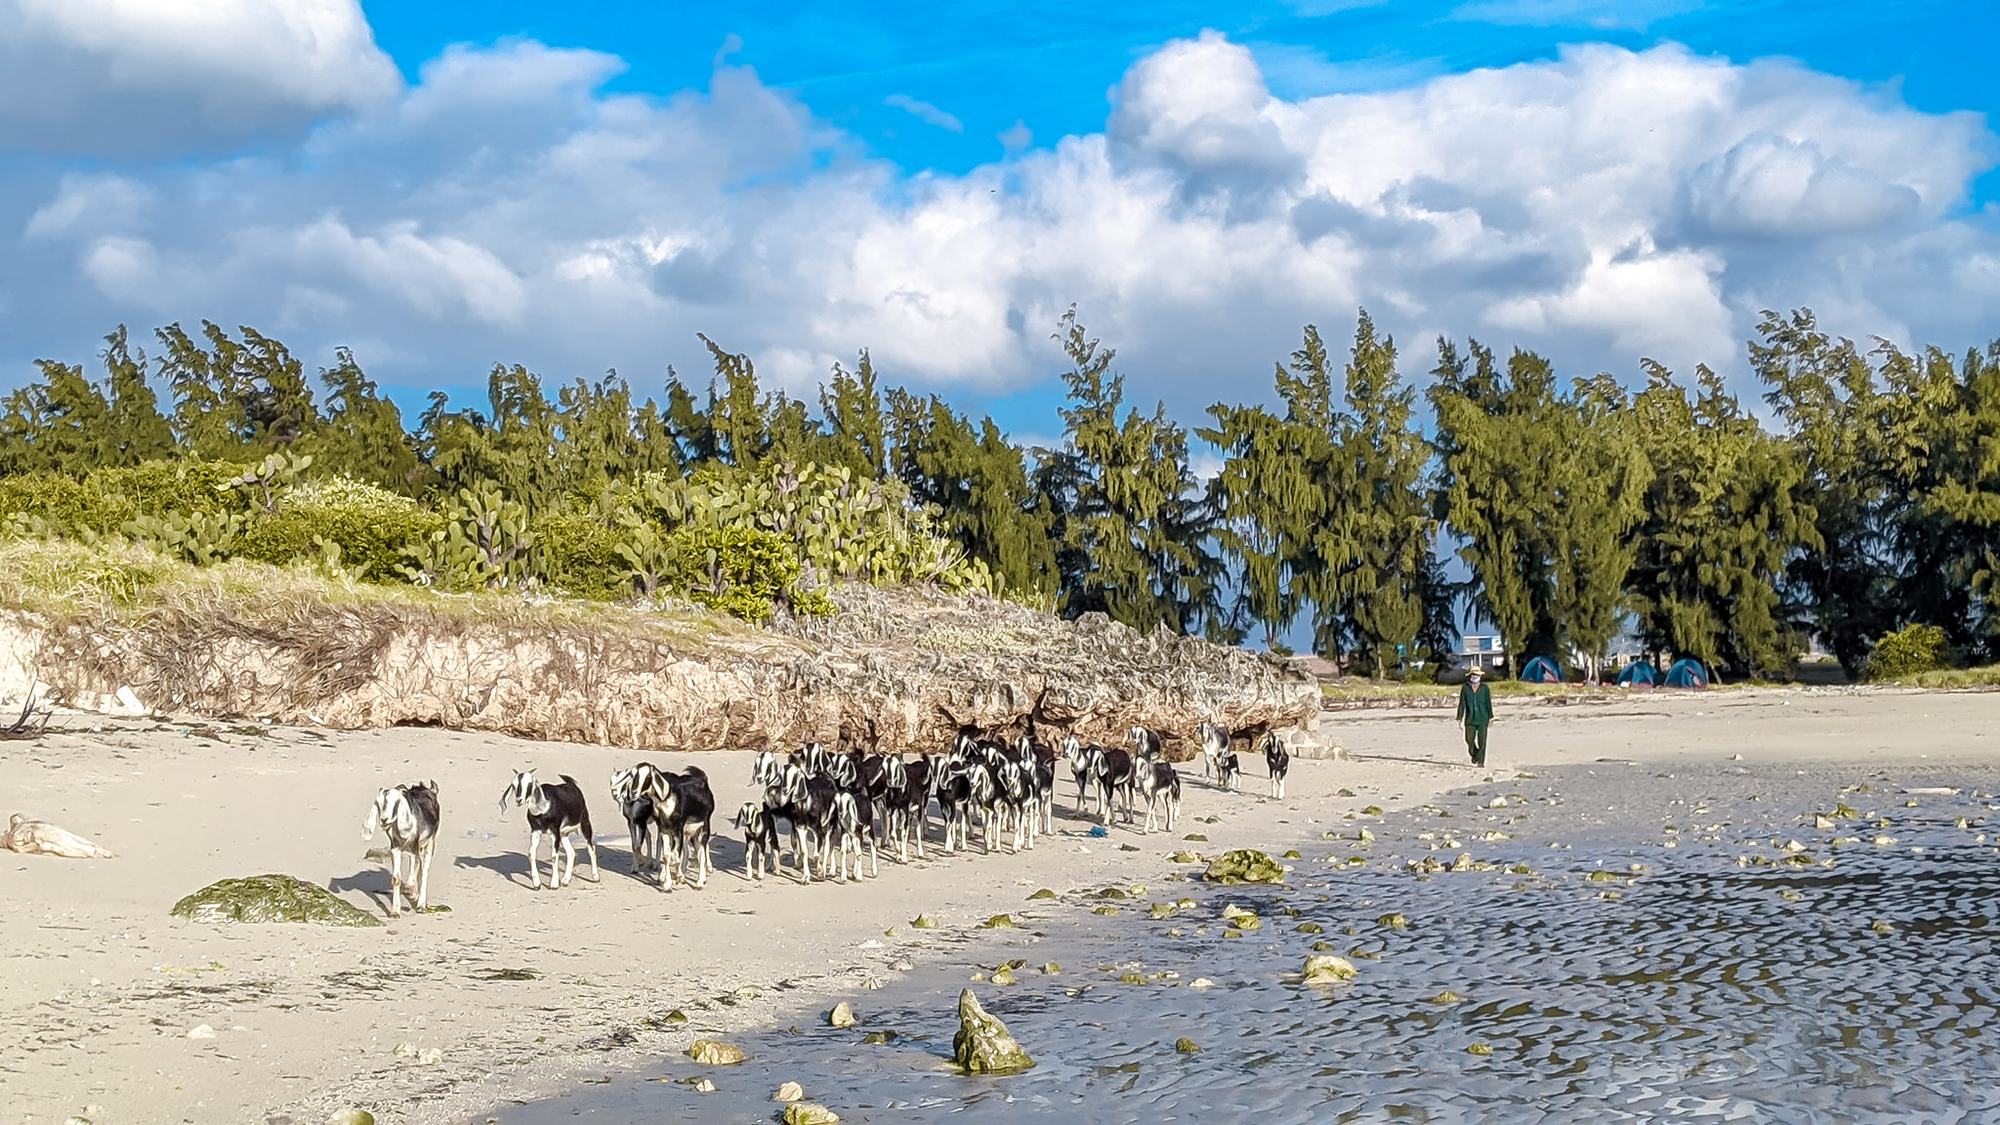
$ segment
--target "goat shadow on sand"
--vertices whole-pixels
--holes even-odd
[[[509,883],[531,888],[532,884],[525,851],[509,851],[485,856],[460,855],[454,858],[453,867],[485,869],[501,874]],[[642,876],[635,872],[629,845],[622,836],[611,842],[601,840],[596,843],[602,883],[617,879],[653,884],[654,880],[650,872]],[[710,844],[712,866],[719,872],[732,868],[741,870],[746,852],[744,842],[716,834]],[[578,881],[590,882],[588,855],[578,848]],[[539,860],[545,873],[548,857],[545,849]],[[377,877],[386,884],[386,873]]]
[[[362,868],[351,875],[332,878],[327,881],[327,889],[336,894],[355,892],[363,896],[375,911],[385,917],[390,916],[391,896],[391,879],[386,866],[377,865]],[[405,898],[403,905],[405,912],[414,912],[414,906]],[[438,874],[434,868],[433,875]]]

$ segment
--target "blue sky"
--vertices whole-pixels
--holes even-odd
[[[1133,397],[1194,421],[1207,401],[1258,396],[1308,319],[1340,339],[1360,304],[1405,343],[1405,369],[1420,377],[1439,331],[1547,350],[1570,372],[1635,372],[1639,355],[1733,369],[1759,306],[1812,304],[1837,331],[1958,347],[2000,334],[2000,152],[1986,55],[2000,24],[1988,3],[1837,4],[1477,0],[1449,3],[868,4],[466,3],[222,0],[200,9],[109,0],[0,0],[0,379],[18,381],[36,356],[85,359],[109,326],[210,318],[271,331],[318,364],[344,343],[409,403],[431,388],[476,389],[493,361],[526,362],[557,382],[614,367],[650,390],[668,363],[700,376],[699,328],[758,357],[771,378],[803,391],[834,361],[871,346],[887,379],[941,392],[1034,438],[1054,431],[1053,318],[1070,301],[1123,355]]]
[[[1970,109],[1992,114],[1997,96],[1990,78],[1991,45],[2000,35],[2000,5],[1932,0],[1867,4],[1831,4],[1778,0],[1708,4],[1684,0],[1371,3],[1342,0],[1230,3],[1165,0],[1148,4],[992,3],[748,4],[589,3],[565,5],[507,0],[468,4],[415,4],[374,0],[363,5],[378,42],[410,81],[448,44],[521,38],[614,51],[628,67],[607,89],[658,94],[704,85],[719,51],[755,68],[767,83],[796,93],[817,115],[852,131],[905,170],[963,171],[1000,156],[999,134],[1019,121],[1044,140],[1102,129],[1109,91],[1136,60],[1167,42],[1213,28],[1251,46],[1269,70],[1274,92],[1289,97],[1405,85],[1442,74],[1551,57],[1561,44],[1595,40],[1641,49],[1665,39],[1738,60],[1784,55],[1827,73],[1895,87],[1912,107],[1936,112]],[[961,123],[957,130],[931,126],[884,101],[899,94],[939,108]],[[1989,174],[1980,197],[1991,200],[2000,180]]]

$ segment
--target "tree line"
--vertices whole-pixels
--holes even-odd
[[[1857,675],[1878,640],[1911,624],[1937,629],[1962,660],[2000,657],[2000,341],[1956,356],[1934,347],[1912,354],[1878,338],[1867,349],[1821,330],[1810,310],[1764,314],[1747,354],[1767,411],[1760,419],[1705,365],[1686,378],[1644,359],[1636,390],[1605,373],[1566,379],[1540,354],[1441,338],[1421,398],[1394,341],[1362,311],[1343,359],[1311,327],[1275,369],[1268,403],[1215,403],[1197,428],[1129,402],[1114,350],[1089,334],[1072,309],[1054,333],[1067,362],[1061,445],[1028,449],[936,396],[882,387],[868,352],[833,368],[813,402],[762,385],[752,359],[702,335],[714,369],[704,388],[669,369],[660,398],[641,396],[617,373],[551,386],[522,366],[495,365],[481,406],[460,405],[438,391],[412,422],[343,348],[313,375],[284,344],[249,328],[158,329],[150,356],[121,328],[106,337],[99,373],[47,359],[0,413],[0,475],[72,474],[181,458],[245,464],[278,454],[430,505],[469,494],[502,498],[529,517],[615,521],[606,495],[721,467],[754,472],[798,465],[844,470],[840,480],[894,482],[998,592],[1074,615],[1096,611],[1133,626],[1275,645],[1302,624],[1315,651],[1374,673],[1451,651],[1462,609],[1499,630],[1517,654],[1550,654],[1591,667],[1629,633],[1649,652],[1694,657],[1734,675],[1781,676],[1811,636]],[[1221,451],[1220,472],[1205,480],[1191,466],[1196,438]],[[1456,552],[1469,578],[1452,581],[1443,555]]]

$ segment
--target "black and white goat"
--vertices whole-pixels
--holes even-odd
[[[759,802],[746,802],[738,809],[733,821],[734,825],[743,832],[746,846],[745,861],[746,877],[759,881],[767,868],[773,875],[777,874],[780,851],[777,816]]]
[[[1158,731],[1141,726],[1135,726],[1129,731],[1133,742],[1135,759],[1142,761],[1158,761],[1162,754],[1162,736]]]
[[[886,837],[897,846],[899,862],[908,863],[910,845],[914,842],[919,858],[924,858],[924,830],[929,800],[930,761],[927,756],[912,764],[899,757],[889,757],[886,762],[886,784],[881,811]]]
[[[786,766],[777,785],[767,789],[764,802],[767,812],[784,820],[790,825],[794,851],[803,882],[811,883],[813,858],[818,858],[824,876],[828,862],[834,827],[833,804],[838,789],[832,781],[795,761]]]
[[[753,759],[752,783],[759,786],[769,787],[780,783],[785,767],[790,764],[788,757],[766,748],[756,753]]]
[[[1029,734],[1021,737],[1019,749],[1024,760],[1030,765],[1036,806],[1040,821],[1040,833],[1054,834],[1053,817],[1056,755],[1052,747],[1038,741]]]
[[[601,880],[597,854],[583,791],[571,777],[559,774],[559,782],[551,784],[540,783],[533,769],[516,773],[513,783],[500,797],[499,806],[502,813],[512,804],[526,809],[530,834],[529,865],[532,884],[537,891],[542,888],[537,865],[541,840],[546,835],[550,840],[550,874],[551,890],[565,885],[574,878],[577,852],[569,839],[571,832],[581,836],[590,857],[593,881]],[[558,848],[567,859],[567,868],[558,881]]]
[[[1266,734],[1263,741],[1263,748],[1272,789],[1271,796],[1280,799],[1284,797],[1285,781],[1290,762],[1290,754],[1283,738],[1274,730]]]
[[[1197,733],[1202,759],[1204,781],[1210,780],[1214,773],[1219,773],[1220,758],[1229,751],[1231,739],[1229,730],[1217,723],[1205,721],[1198,725]]]
[[[1141,831],[1149,833],[1157,820],[1163,820],[1165,829],[1171,832],[1176,822],[1181,801],[1181,785],[1178,773],[1174,766],[1164,761],[1141,761],[1136,764],[1135,787],[1139,796],[1146,802],[1148,811]]]
[[[1063,743],[1063,755],[1068,762],[1077,789],[1076,808],[1079,815],[1083,815],[1085,799],[1095,791],[1095,768],[1093,759],[1077,737],[1072,734],[1065,736]]]
[[[976,766],[954,752],[946,756],[936,768],[933,790],[938,804],[944,832],[943,847],[949,855],[960,848],[969,848],[969,821],[974,800],[973,789]]]
[[[435,849],[440,817],[437,781],[428,780],[418,783],[384,788],[379,791],[371,809],[364,830],[363,840],[371,840],[379,827],[390,842],[388,864],[391,875],[389,911],[392,916],[401,914],[400,896],[409,897],[419,914],[427,909],[428,876]],[[407,882],[401,872],[406,859],[410,870]]]
[[[1135,819],[1133,792],[1136,771],[1133,754],[1119,747],[1089,747],[1086,752],[1094,754],[1095,764],[1094,773],[1103,801],[1103,823],[1108,828],[1117,812],[1119,798],[1123,797],[1126,820]]]
[[[669,771],[656,771],[645,794],[651,800],[665,846],[662,869],[662,887],[671,886],[677,876],[686,877],[688,863],[693,865],[692,887],[702,888],[713,869],[711,852],[712,826],[715,802],[705,771],[692,765],[678,775]]]
[[[1239,756],[1234,749],[1225,749],[1217,760],[1219,783],[1222,788],[1231,792],[1239,791],[1242,766]]]
[[[649,763],[640,763],[636,766],[614,770],[610,777],[610,791],[627,823],[632,855],[632,870],[636,877],[650,870],[664,874],[665,840],[660,817],[651,794],[660,783],[661,770]]]
[[[871,877],[879,876],[878,857],[869,800],[865,791],[858,789],[841,789],[834,794],[832,830],[837,840],[838,854],[836,877],[840,882],[860,878],[862,853],[865,849],[869,859]]]
[[[996,764],[994,773],[997,803],[1012,831],[1012,850],[1017,853],[1021,850],[1024,838],[1027,848],[1033,850],[1039,819],[1039,799],[1035,791],[1034,767],[1031,755],[1026,761],[1006,756]]]

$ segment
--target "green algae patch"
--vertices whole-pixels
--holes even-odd
[[[171,915],[193,921],[216,923],[303,923],[355,927],[381,927],[381,919],[348,903],[323,888],[288,875],[268,874],[221,880],[180,899],[170,910]]]

